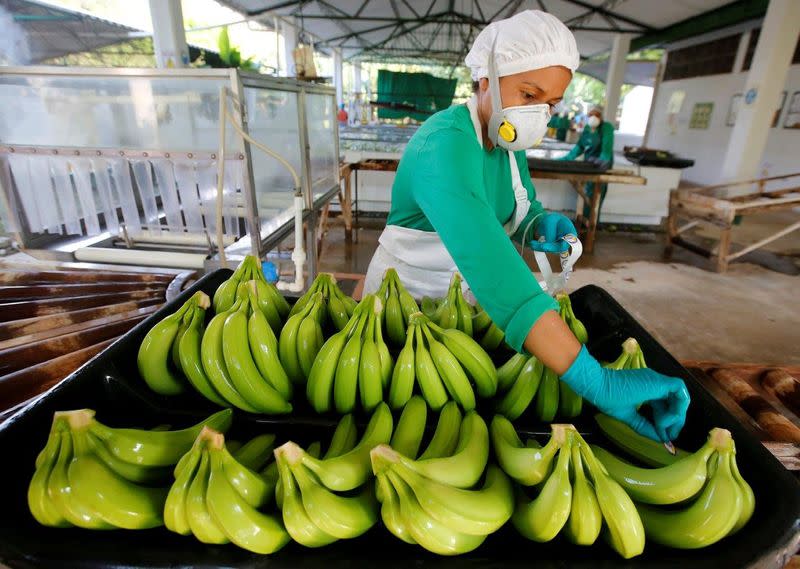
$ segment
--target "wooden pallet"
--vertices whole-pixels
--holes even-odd
[[[790,470],[800,470],[800,366],[767,367],[762,364],[746,363],[721,363],[706,361],[684,361],[683,365],[746,427]],[[787,390],[776,389],[776,385],[790,386]]]
[[[91,269],[37,270],[35,266],[0,265],[0,415],[6,415],[53,387],[104,349],[120,336],[154,312],[169,298],[179,292],[195,273],[112,271]]]

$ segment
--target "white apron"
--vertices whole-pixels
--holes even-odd
[[[437,233],[391,225],[385,228],[380,237],[378,247],[371,261],[366,275],[364,293],[373,293],[378,290],[386,269],[394,266],[401,281],[412,296],[418,299],[427,296],[434,298],[445,297],[452,275],[458,268]],[[527,190],[522,183],[519,168],[515,166],[514,154],[509,150],[509,164],[516,204],[513,217],[503,226],[509,237],[519,228],[530,208]],[[483,147],[482,133],[477,111],[477,99],[473,96],[467,103],[478,142]]]

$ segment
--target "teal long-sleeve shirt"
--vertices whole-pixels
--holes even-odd
[[[598,158],[603,161],[613,163],[614,147],[614,129],[611,123],[604,121],[594,131],[588,124],[582,132],[578,141],[569,153],[560,159],[563,160],[574,160],[584,154],[589,158]]]
[[[556,308],[556,302],[543,292],[534,276],[512,243],[512,239],[521,241],[526,227],[530,224],[525,240],[531,240],[544,210],[538,201],[529,175],[524,151],[513,153],[532,207],[511,240],[502,226],[513,216],[516,205],[509,166],[508,151],[496,147],[487,152],[478,141],[466,105],[452,106],[430,117],[412,137],[399,164],[392,190],[392,202],[387,224],[425,231],[436,231],[480,304],[499,327],[505,331],[508,344],[519,352],[530,329],[544,312]]]

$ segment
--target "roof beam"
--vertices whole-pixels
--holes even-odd
[[[662,45],[730,26],[749,20],[764,17],[769,0],[738,0],[718,8],[684,20],[662,29],[649,32],[632,40],[630,50],[631,52],[655,45]]]
[[[645,31],[652,31],[656,29],[653,26],[637,20],[616,13],[606,9],[601,6],[596,6],[584,0],[563,0],[571,4],[585,8],[592,13],[604,14],[615,19],[640,28]],[[573,19],[574,20],[584,17],[587,14],[583,14]]]
[[[303,0],[292,0],[290,1],[286,1],[263,9],[247,11],[245,13],[246,16],[254,18],[267,14],[274,11],[293,6],[303,4]]]

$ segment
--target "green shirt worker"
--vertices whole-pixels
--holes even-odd
[[[399,164],[393,188],[390,214],[366,276],[365,292],[376,292],[387,268],[394,267],[412,296],[444,297],[453,272],[460,271],[477,300],[506,335],[506,341],[517,351],[527,350],[555,372],[576,392],[604,412],[620,419],[650,438],[665,441],[675,439],[683,425],[690,398],[683,382],[648,369],[619,371],[604,369],[577,340],[557,313],[557,303],[541,289],[533,274],[515,248],[514,241],[548,252],[559,252],[568,248],[562,237],[576,232],[571,220],[560,214],[545,211],[537,199],[528,171],[524,150],[538,143],[546,131],[553,106],[560,101],[580,60],[573,34],[556,18],[546,12],[527,10],[505,20],[493,22],[479,34],[466,58],[476,90],[468,104],[455,106],[431,116],[412,137]],[[652,422],[637,412],[642,403],[649,403],[653,411]]]
[[[583,155],[585,161],[592,162],[606,169],[613,166],[614,127],[611,123],[603,120],[603,107],[594,105],[589,112],[587,123],[578,141],[569,153],[559,159],[562,160],[574,160]],[[600,184],[600,202],[599,207],[601,208],[607,192],[608,184]],[[585,186],[585,194],[591,199],[595,189],[595,184],[589,181]],[[590,204],[584,204],[584,217],[588,217],[590,213]]]

